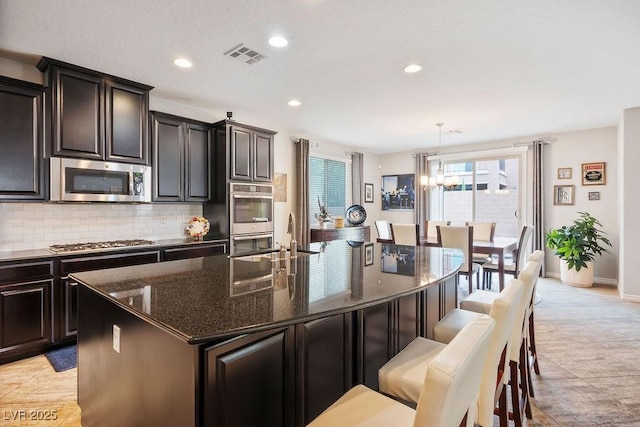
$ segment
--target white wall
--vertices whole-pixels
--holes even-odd
[[[619,166],[617,176],[619,183],[617,207],[620,213],[619,233],[620,237],[619,291],[624,299],[640,302],[640,284],[636,268],[640,263],[640,253],[637,246],[640,236],[640,223],[637,218],[640,210],[640,201],[635,181],[638,177],[638,161],[640,157],[640,107],[623,110],[619,132]]]
[[[563,133],[552,136],[552,141],[545,150],[545,225],[548,229],[570,224],[578,216],[577,212],[588,212],[602,223],[603,228],[613,245],[610,254],[605,254],[594,263],[594,282],[616,284],[618,275],[619,234],[618,219],[618,188],[617,127],[602,128]],[[581,164],[591,162],[606,162],[606,185],[583,186],[581,179]],[[575,185],[575,205],[571,206],[565,205],[553,206],[553,185]],[[547,249],[546,264],[547,274],[553,277],[559,277],[559,261]],[[572,167],[572,179],[557,179],[557,170],[561,167]],[[588,194],[592,190],[600,193],[600,201],[588,201]]]

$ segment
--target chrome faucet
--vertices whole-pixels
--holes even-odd
[[[289,247],[291,257],[297,257],[297,251],[296,230],[296,226],[295,217],[294,213],[290,213],[289,216],[287,232],[289,234],[291,234],[290,249]]]

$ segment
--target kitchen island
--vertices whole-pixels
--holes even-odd
[[[230,258],[223,255],[73,274],[79,285],[78,396],[83,426],[121,425],[296,426],[308,423],[353,385],[362,383],[377,389],[377,369],[418,335],[430,337],[433,324],[457,305],[455,278],[463,257],[459,251],[437,248],[332,241],[310,244],[311,253],[299,252],[296,259],[276,253],[259,254]]]

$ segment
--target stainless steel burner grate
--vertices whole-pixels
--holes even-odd
[[[60,245],[53,245],[48,248],[54,253],[61,253],[85,251],[101,249],[115,248],[137,246],[149,245],[154,243],[155,241],[139,239],[135,239],[133,240],[120,240],[101,242],[93,242],[79,243]]]

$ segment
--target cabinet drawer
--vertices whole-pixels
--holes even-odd
[[[121,254],[106,256],[102,256],[78,258],[64,259],[60,261],[60,273],[62,277],[66,276],[70,273],[77,272],[103,269],[136,265],[159,262],[160,258],[159,251],[149,251],[127,254]]]
[[[35,262],[0,266],[0,284],[4,284],[14,282],[19,282],[28,281],[41,278],[48,278],[53,276],[53,261],[46,261],[42,262]]]
[[[177,260],[191,258],[226,254],[226,244],[220,243],[221,244],[209,245],[199,245],[196,247],[187,247],[167,249],[163,250],[162,260],[165,261]]]

